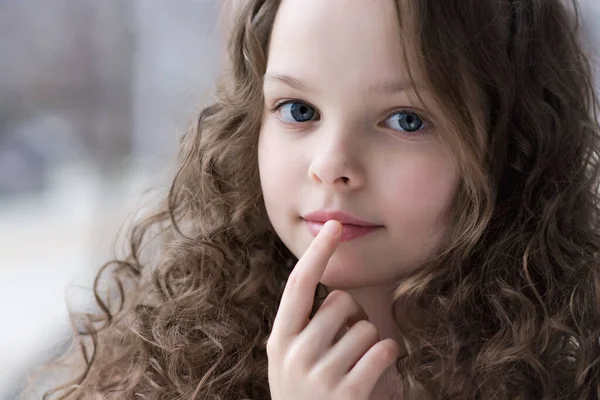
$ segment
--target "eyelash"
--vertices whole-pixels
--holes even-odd
[[[422,116],[418,113],[413,111],[409,108],[401,108],[395,110],[387,115],[384,121],[388,120],[392,116],[402,112],[408,112],[406,113],[416,114],[423,123],[425,127],[413,132],[404,131],[400,131],[392,129],[395,132],[399,133],[404,136],[411,138],[424,135],[424,131],[425,132],[431,129],[431,124],[428,119]],[[277,114],[284,105],[296,103],[303,104],[307,105],[314,109],[317,114],[319,114],[315,107],[306,102],[294,99],[288,99],[290,100],[281,101],[275,104],[270,110],[271,113]],[[276,116],[282,124],[289,126],[293,126],[303,124],[303,122],[298,122],[292,123],[285,121],[278,115]],[[312,121],[305,121],[310,123]]]

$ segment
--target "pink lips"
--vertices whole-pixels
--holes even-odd
[[[321,228],[327,220],[336,220],[342,223],[343,229],[341,239],[342,242],[348,241],[371,233],[383,227],[383,226],[361,220],[348,214],[340,212],[331,212],[319,211],[302,216],[304,220],[306,220],[308,229],[314,237],[317,235]]]

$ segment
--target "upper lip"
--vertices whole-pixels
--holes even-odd
[[[309,221],[320,222],[325,222],[329,220],[336,220],[343,224],[348,224],[360,226],[382,226],[379,224],[371,223],[360,219],[349,214],[339,211],[317,211],[304,215],[302,218]]]

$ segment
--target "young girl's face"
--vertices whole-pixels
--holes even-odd
[[[427,255],[436,250],[446,227],[442,214],[446,211],[458,182],[457,169],[448,152],[438,139],[444,132],[443,126],[436,125],[436,112],[408,99],[408,74],[403,63],[397,12],[392,0],[283,0],[273,28],[264,83],[265,109],[260,132],[258,152],[261,184],[268,216],[279,237],[297,257],[301,257],[314,237],[304,217],[316,211],[340,211],[380,226],[369,234],[342,242],[329,262],[321,282],[333,288],[352,288],[385,284],[419,267]],[[431,95],[424,89],[418,90],[426,100]],[[414,71],[415,80],[419,81],[418,71]]]

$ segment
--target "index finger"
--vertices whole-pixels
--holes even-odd
[[[300,259],[290,274],[283,292],[279,308],[274,323],[271,336],[288,337],[297,335],[305,328],[309,321],[309,316],[313,306],[315,290],[323,274],[328,261],[333,254],[340,240],[341,224],[334,220],[329,220],[322,227],[318,234],[313,240],[305,253]]]

